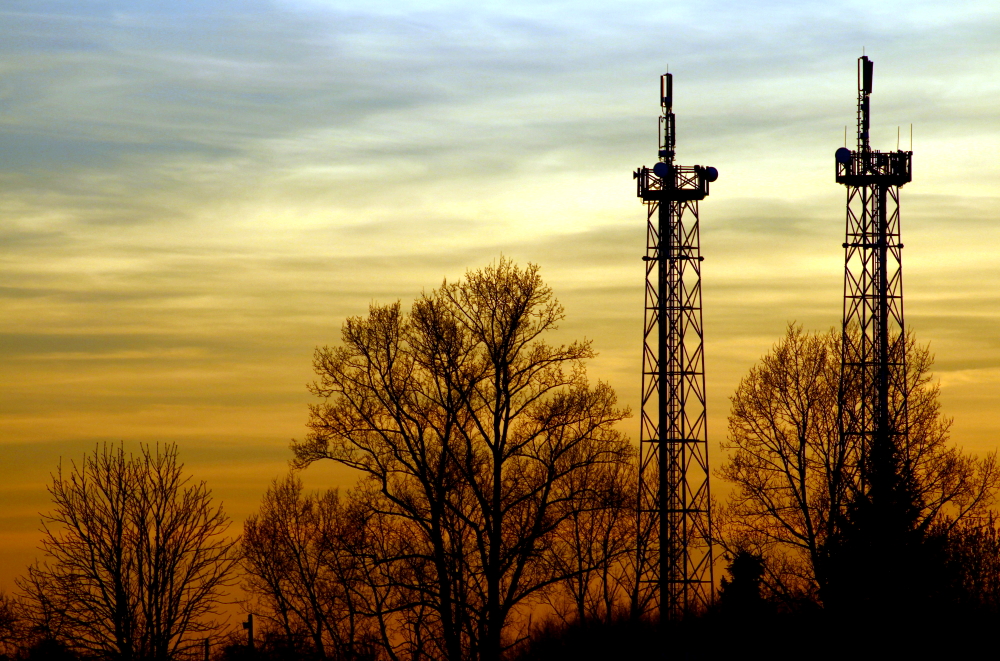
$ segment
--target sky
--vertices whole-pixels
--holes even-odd
[[[855,120],[856,59],[864,52],[875,61],[872,143],[880,149],[908,148],[913,125],[914,177],[901,199],[907,325],[936,355],[944,411],[954,418],[953,440],[974,453],[994,451],[1000,430],[1000,221],[1000,7],[994,2],[518,2],[337,2],[306,0],[71,2],[6,0],[0,4],[0,589],[8,590],[36,553],[50,472],[104,442],[176,443],[192,477],[206,481],[239,526],[273,478],[286,473],[290,440],[304,436],[313,348],[337,342],[342,322],[376,302],[404,301],[503,257],[536,264],[567,310],[555,341],[588,337],[600,355],[590,363],[591,378],[607,380],[636,412],[639,404],[645,216],[630,172],[656,160],[659,74],[673,72],[679,163],[717,166],[721,176],[701,206],[709,443],[717,465],[732,391],[792,321],[814,331],[837,326],[841,316],[845,190],[834,182],[834,152]],[[316,465],[303,476],[310,487],[348,486],[354,476],[333,466]]]

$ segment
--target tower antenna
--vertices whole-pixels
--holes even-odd
[[[857,149],[840,148],[835,153],[835,180],[847,190],[841,370],[838,410],[841,452],[858,466],[858,482],[849,485],[854,531],[865,551],[856,551],[842,587],[849,590],[865,586],[864,594],[872,594],[877,601],[894,592],[888,583],[895,574],[906,574],[892,563],[898,559],[893,549],[906,535],[897,529],[906,514],[894,504],[906,488],[901,464],[908,440],[906,365],[906,338],[903,309],[902,248],[898,190],[912,179],[912,151],[899,151],[891,152],[874,151],[870,144],[870,97],[872,93],[873,62],[863,55],[858,61]]]
[[[647,207],[646,283],[642,387],[638,508],[639,522],[638,566],[640,579],[655,586],[661,622],[677,621],[689,613],[703,611],[713,601],[713,564],[704,367],[699,202],[709,194],[709,184],[719,177],[715,167],[675,165],[676,141],[672,74],[661,75],[660,98],[661,105],[659,159],[652,168],[641,167],[632,174],[637,181],[637,194]]]

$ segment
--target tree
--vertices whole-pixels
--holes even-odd
[[[419,657],[425,646],[421,644],[422,624],[427,618],[420,593],[404,587],[421,583],[423,562],[412,543],[379,503],[384,498],[368,484],[342,495],[336,490],[306,494],[300,479],[294,473],[274,483],[265,495],[260,512],[248,518],[244,526],[242,563],[245,571],[244,587],[254,598],[254,612],[262,616],[265,634],[271,645],[282,644],[289,649],[309,650],[310,658],[365,659],[382,655],[394,660]]]
[[[763,558],[748,551],[737,551],[730,561],[728,568],[730,578],[721,578],[718,604],[722,612],[727,615],[748,618],[761,614],[765,604],[761,590],[763,577],[765,572]]]
[[[22,645],[24,636],[21,606],[16,599],[0,590],[0,659],[8,659],[14,657]]]
[[[324,401],[311,406],[308,438],[292,444],[297,468],[325,458],[359,470],[381,497],[375,507],[412,546],[405,558],[397,558],[399,588],[420,596],[405,616],[417,618],[419,643],[434,657],[495,661],[512,641],[510,626],[521,609],[565,577],[553,561],[556,531],[585,505],[587,484],[573,477],[595,464],[619,462],[629,452],[627,440],[614,426],[630,413],[617,407],[615,394],[607,384],[588,385],[583,361],[595,355],[588,341],[556,346],[541,339],[563,319],[563,310],[532,264],[523,270],[503,258],[496,265],[467,273],[465,279],[420,296],[406,314],[398,303],[371,307],[368,315],[345,321],[340,347],[317,349],[313,366],[318,376],[310,391]]]
[[[942,577],[940,608],[965,617],[976,612],[994,619],[1000,612],[1000,523],[993,512],[984,517],[969,518],[953,526],[943,526],[931,531],[933,540],[939,542],[941,562],[937,571]]]
[[[646,611],[651,592],[641,588],[636,563],[638,559],[636,545],[638,539],[636,502],[638,466],[634,453],[623,461],[611,464],[598,464],[577,472],[575,490],[588,498],[556,531],[557,547],[553,557],[559,571],[567,576],[546,599],[563,623],[610,623],[626,615],[635,617]]]
[[[791,324],[784,338],[742,380],[732,398],[728,437],[722,448],[730,453],[716,475],[734,485],[728,501],[718,518],[724,533],[722,541],[731,553],[744,549],[763,557],[766,570],[765,581],[774,595],[789,599],[805,596],[823,601],[837,572],[830,559],[849,519],[849,511],[859,491],[858,448],[842,445],[838,430],[838,389],[840,385],[840,333],[810,334]],[[898,453],[916,509],[914,526],[923,534],[937,524],[951,528],[967,518],[983,513],[992,501],[1000,480],[995,454],[977,459],[949,443],[950,421],[940,414],[939,386],[931,381],[930,370],[933,360],[927,348],[916,345],[911,336],[906,341],[908,445]]]
[[[251,515],[244,523],[242,563],[245,571],[245,588],[260,600],[263,613],[290,644],[302,638],[308,643],[317,657],[356,658],[358,645],[370,637],[366,585],[362,560],[353,552],[365,520],[343,502],[335,489],[317,494],[304,493],[302,482],[296,475],[289,475],[283,480],[274,482],[265,495],[259,514]]]
[[[139,456],[126,455],[124,447],[103,445],[84,457],[80,464],[72,463],[67,472],[61,463],[49,488],[55,508],[42,518],[44,559],[32,566],[18,584],[26,596],[30,616],[40,634],[63,643],[82,653],[117,659],[173,659],[202,640],[196,635],[210,628],[206,618],[213,614],[231,575],[234,541],[224,536],[229,522],[221,507],[213,507],[211,495],[204,482],[193,484],[183,473],[175,445],[142,447]]]

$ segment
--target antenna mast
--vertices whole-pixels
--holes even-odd
[[[854,506],[866,508],[865,520],[853,522],[876,554],[853,564],[869,568],[876,581],[883,581],[895,570],[888,565],[897,524],[905,519],[892,511],[902,491],[903,456],[908,440],[905,346],[906,342],[903,308],[902,252],[899,205],[899,188],[911,181],[912,151],[881,152],[870,148],[870,100],[873,78],[873,62],[866,55],[858,59],[857,150],[839,148],[836,153],[836,181],[847,188],[841,378],[838,407],[841,446],[848,457],[859,465],[859,483],[848,486]],[[848,581],[869,580],[862,576],[852,576]]]
[[[638,507],[639,523],[638,566],[641,579],[655,585],[661,621],[677,621],[690,612],[705,609],[713,599],[713,574],[701,295],[701,263],[698,202],[709,194],[709,184],[719,177],[715,167],[675,165],[675,118],[672,108],[672,74],[661,75],[660,96],[661,103],[659,161],[651,168],[641,167],[632,174],[637,181],[637,194],[647,206],[646,279]]]

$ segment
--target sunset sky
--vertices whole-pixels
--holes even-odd
[[[630,172],[657,159],[658,76],[668,68],[674,76],[679,163],[717,166],[721,176],[701,208],[710,446],[718,463],[730,396],[742,375],[781,335],[789,320],[820,331],[840,323],[845,191],[834,182],[834,154],[856,114],[856,58],[864,52],[875,61],[872,146],[907,149],[913,123],[914,179],[902,192],[906,320],[920,341],[931,345],[955,441],[974,452],[992,451],[1000,440],[1000,8],[995,2],[511,2],[331,1],[69,2],[7,0],[0,5],[0,586],[7,591],[34,555],[50,470],[106,441],[177,443],[192,476],[207,482],[239,524],[269,483],[287,470],[288,442],[304,434],[313,347],[336,343],[345,317],[365,313],[370,302],[410,301],[414,296],[504,256],[537,264],[567,309],[557,340],[587,336],[599,353],[590,375],[611,382],[625,403],[638,410],[645,218]],[[305,475],[310,487],[348,485],[352,476],[331,467],[313,467]]]

